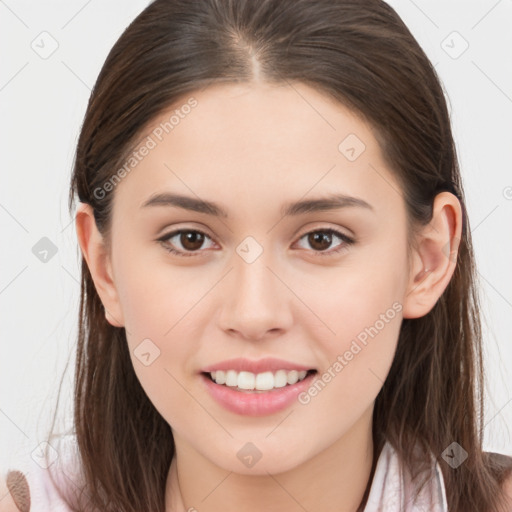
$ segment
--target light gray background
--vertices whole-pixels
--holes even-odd
[[[0,276],[1,338],[0,377],[0,470],[21,465],[44,438],[56,403],[60,379],[68,359],[70,363],[65,376],[59,408],[62,428],[70,425],[71,401],[79,292],[79,252],[73,221],[67,210],[67,194],[76,141],[90,91],[110,48],[131,20],[149,3],[135,0],[44,1],[0,0],[0,44],[3,51],[0,72],[1,179],[0,198],[1,253]],[[488,376],[484,449],[512,454],[510,427],[512,423],[512,266],[512,174],[511,170],[512,154],[512,0],[467,1],[395,0],[389,2],[405,21],[438,70],[450,102],[453,128],[459,153],[482,291],[486,360]],[[44,264],[31,250],[45,236],[57,247],[57,253]],[[45,55],[58,43],[53,55]]]

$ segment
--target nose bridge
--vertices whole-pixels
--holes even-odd
[[[266,247],[252,236],[248,236],[236,247],[236,255],[234,258],[234,266],[235,294],[238,303],[241,299],[247,306],[252,303],[257,304],[263,301],[270,306],[269,300],[276,294],[276,290],[275,275],[269,270],[273,266],[270,248]]]
[[[222,300],[222,328],[230,330],[236,330],[248,337],[260,337],[268,330],[284,327],[289,318],[290,313],[287,309],[286,287],[276,275],[279,271],[273,268],[275,260],[272,256],[272,250],[266,248],[253,237],[249,236],[237,246],[232,262],[234,267],[229,283],[226,300]]]

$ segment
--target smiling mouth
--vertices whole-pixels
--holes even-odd
[[[201,374],[215,384],[219,386],[225,387],[240,392],[253,394],[274,392],[279,391],[285,388],[292,386],[299,383],[313,375],[318,373],[316,369],[312,369],[307,371],[305,376],[296,382],[294,382],[291,384],[287,383],[283,386],[278,387],[274,387],[270,389],[261,390],[257,389],[243,389],[236,386],[228,385],[224,383],[220,384],[214,380],[209,372],[201,372]]]

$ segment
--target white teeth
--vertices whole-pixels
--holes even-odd
[[[291,370],[287,375],[287,381],[290,385],[294,384],[298,381],[298,377],[299,377],[298,371],[294,370]]]
[[[234,370],[230,370],[226,372],[225,379],[225,385],[228,386],[237,386],[237,374]]]
[[[249,372],[243,371],[242,371],[238,374],[238,378],[237,383],[239,388],[248,390],[255,389],[255,382],[256,378],[255,374]]]
[[[283,370],[279,370],[274,373],[270,371],[257,374],[245,371],[238,372],[234,370],[228,370],[226,371],[218,370],[210,373],[212,380],[218,384],[223,384],[230,387],[237,387],[244,390],[255,390],[264,391],[282,387],[293,384],[304,379],[307,375],[307,371],[301,371],[293,370],[289,371]]]
[[[273,375],[274,379],[274,387],[278,388],[283,387],[287,385],[287,378],[288,372],[285,370],[279,370]]]

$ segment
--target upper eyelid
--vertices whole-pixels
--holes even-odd
[[[300,236],[303,236],[312,232],[321,231],[330,231],[328,230],[338,231],[342,234],[349,238],[353,238],[355,235],[348,233],[344,233],[343,230],[350,231],[348,228],[336,227],[322,225],[308,228],[304,231],[298,230],[294,235],[296,238],[301,232]],[[194,232],[199,232],[211,238],[211,239],[215,239],[215,237],[209,234],[207,230],[203,228],[187,227],[180,227],[171,230],[167,233],[162,234],[159,238],[166,238],[177,233],[189,231]]]

